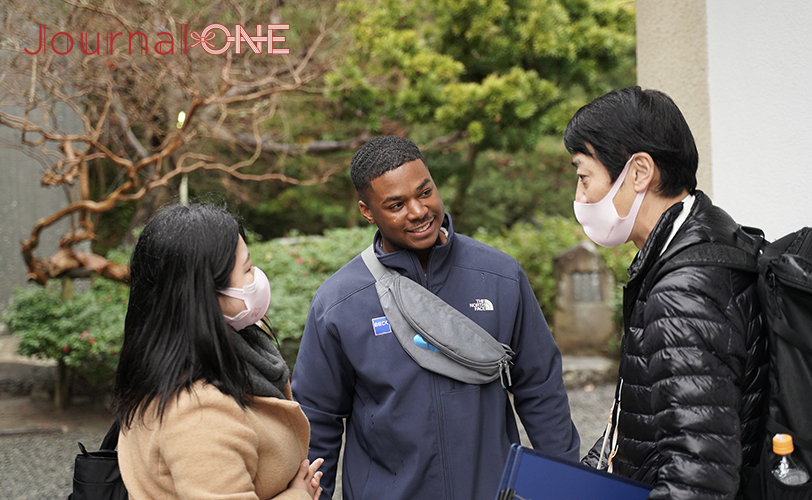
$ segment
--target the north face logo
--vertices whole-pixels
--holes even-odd
[[[471,308],[475,311],[493,311],[494,309],[493,303],[488,299],[476,299],[476,302],[469,304]]]

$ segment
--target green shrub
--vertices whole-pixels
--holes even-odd
[[[559,253],[576,244],[581,240],[583,233],[579,224],[574,220],[562,217],[550,216],[539,219],[537,226],[525,222],[517,223],[509,230],[494,234],[480,229],[474,236],[478,240],[501,250],[515,258],[522,266],[534,291],[548,322],[552,323],[552,314],[555,308],[555,283],[553,273],[554,259]]]
[[[67,367],[91,385],[102,385],[112,380],[118,361],[118,356],[123,340],[123,328],[129,289],[122,284],[99,278],[94,280],[89,290],[75,295],[73,299],[65,301],[60,297],[60,281],[53,280],[45,287],[36,287],[16,290],[5,316],[5,322],[11,332],[20,337],[19,354],[63,361]]]
[[[558,254],[586,239],[582,228],[575,219],[558,216],[538,216],[535,224],[524,222],[516,224],[509,230],[496,233],[480,230],[473,235],[476,239],[501,250],[516,258],[525,271],[542,309],[550,322],[555,308],[555,284],[553,272],[554,260]],[[598,247],[598,252],[604,263],[612,273],[619,286],[627,281],[626,271],[636,251],[632,243],[615,248]]]
[[[292,346],[285,353],[289,363],[293,364],[312,297],[319,286],[335,272],[370,244],[375,228],[367,225],[363,228],[330,230],[322,237],[282,239],[249,245],[252,261],[268,275],[272,290],[272,298],[268,316],[277,336],[284,345]],[[558,254],[586,238],[580,225],[574,219],[557,216],[537,217],[538,224],[518,223],[508,230],[497,233],[480,230],[473,235],[475,239],[504,251],[518,260],[524,269],[548,321],[552,324],[555,307],[555,285],[553,273],[554,259]],[[615,297],[616,322],[620,325],[621,303],[621,287],[626,281],[626,271],[636,251],[631,243],[617,248],[599,248],[599,254],[615,277],[617,285]]]
[[[271,284],[272,298],[268,313],[272,326],[279,339],[300,339],[312,297],[319,286],[341,267],[370,244],[375,230],[374,226],[366,226],[362,228],[329,230],[323,237],[286,238],[248,245],[253,263],[265,272]]]
[[[17,290],[4,320],[11,331],[21,337],[20,354],[65,361],[67,366],[92,384],[101,384],[112,380],[123,338],[123,327],[128,294],[127,286],[102,279],[95,279],[90,289],[65,302],[60,298],[59,283],[54,281],[49,286]],[[292,237],[256,243],[249,237],[249,248],[254,264],[265,271],[271,284],[272,296],[268,316],[289,363],[293,365],[312,297],[319,286],[342,266],[369,245],[375,230],[372,225],[361,228],[329,230],[323,237]],[[476,239],[504,251],[518,260],[524,269],[548,321],[552,323],[555,306],[555,286],[553,274],[553,263],[556,255],[585,238],[581,226],[572,219],[556,216],[537,217],[537,224],[518,223],[509,230],[497,233],[480,230],[473,235]],[[630,244],[614,249],[599,248],[599,252],[607,266],[615,275],[619,288],[626,280],[626,269],[637,250]],[[620,315],[620,295],[618,290],[616,305],[618,322]],[[116,260],[126,261],[126,253],[120,252]]]
[[[481,229],[473,236],[478,240],[497,248],[516,258],[525,271],[547,321],[552,326],[554,318],[556,285],[554,275],[554,260],[560,253],[586,239],[583,229],[575,219],[549,215],[536,217],[536,225],[524,222],[515,225],[509,230],[495,234]],[[616,330],[619,335],[622,322],[622,287],[628,279],[626,271],[637,251],[631,242],[619,247],[613,248],[598,247],[598,254],[615,279],[616,286],[613,303]]]

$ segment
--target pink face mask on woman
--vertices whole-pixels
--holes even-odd
[[[263,318],[270,304],[271,292],[270,285],[267,277],[262,270],[254,266],[254,282],[241,288],[227,288],[219,291],[220,294],[243,300],[247,309],[232,317],[224,315],[225,321],[238,331],[258,322]]]
[[[628,240],[647,189],[637,194],[630,211],[626,217],[620,217],[614,204],[613,200],[621,186],[627,174],[634,154],[627,162],[623,170],[606,196],[597,203],[583,203],[574,201],[574,210],[576,218],[583,227],[587,236],[597,244],[606,247],[613,247],[621,245]]]

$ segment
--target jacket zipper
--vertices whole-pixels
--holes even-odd
[[[440,384],[440,376],[433,373],[429,373],[433,383],[435,405],[437,409],[437,414],[439,434],[439,457],[443,478],[443,482],[445,491],[442,498],[450,499],[450,493],[453,491],[451,487],[450,471],[448,469],[446,448],[445,444],[446,440],[446,433],[444,423],[444,413],[442,403]],[[427,260],[426,271],[424,274],[426,290],[431,291],[428,274],[429,274],[431,260],[434,252],[431,251]],[[416,325],[411,326],[416,327]]]
[[[450,472],[448,469],[446,448],[445,443],[446,439],[446,435],[444,423],[444,411],[443,411],[439,376],[433,373],[429,373],[433,383],[435,404],[437,410],[437,414],[439,434],[439,458],[443,477],[444,493],[441,498],[450,499],[450,492],[452,492],[450,477]]]

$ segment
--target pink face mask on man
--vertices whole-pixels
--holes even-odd
[[[227,288],[219,291],[221,294],[243,300],[247,309],[232,317],[224,315],[225,321],[238,331],[258,322],[263,318],[266,313],[269,306],[271,295],[270,285],[267,277],[262,270],[254,266],[254,282],[241,288]]]
[[[589,203],[573,202],[576,219],[582,225],[587,236],[597,244],[606,247],[614,247],[625,243],[629,238],[642,202],[647,190],[637,193],[629,214],[625,217],[620,217],[613,202],[615,196],[622,185],[627,174],[634,154],[627,162],[623,170],[609,191],[603,199],[595,203]]]

